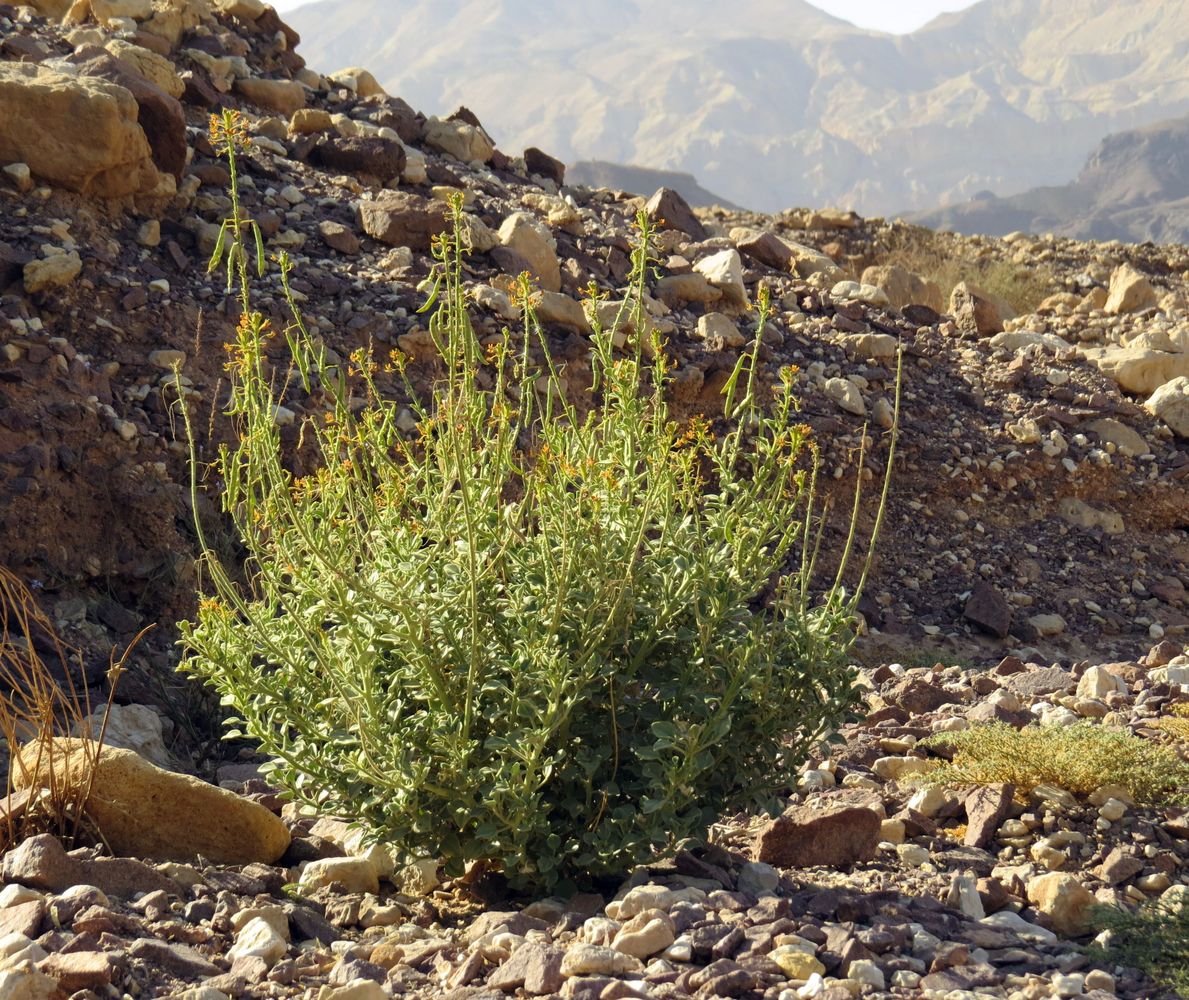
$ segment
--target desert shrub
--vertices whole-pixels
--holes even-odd
[[[1010,783],[1023,793],[1043,784],[1053,784],[1081,796],[1105,784],[1116,784],[1126,788],[1137,801],[1159,802],[1179,798],[1189,782],[1189,768],[1175,751],[1122,730],[1086,723],[1069,726],[1029,726],[1018,730],[1004,723],[991,723],[960,731],[937,734],[922,742],[924,746],[945,749],[952,757],[929,775],[929,781],[954,786]]]
[[[1092,945],[1088,950],[1092,959],[1106,963],[1116,963],[1142,970],[1158,982],[1173,989],[1181,996],[1189,996],[1189,909],[1178,901],[1171,903],[1154,901],[1134,910],[1110,906],[1097,907],[1092,915],[1097,930],[1107,932],[1104,943]]]
[[[29,836],[51,832],[70,844],[77,841],[92,842],[101,835],[86,816],[86,804],[91,788],[82,782],[71,785],[51,780],[46,788],[28,788],[27,774],[42,771],[56,775],[68,755],[55,739],[73,735],[95,708],[105,711],[97,738],[84,738],[84,757],[92,763],[102,749],[107,710],[125,659],[112,663],[108,699],[92,706],[91,694],[81,672],[78,652],[64,645],[28,587],[9,571],[0,566],[0,736],[5,753],[6,792],[0,803],[0,854]]]
[[[897,264],[939,285],[946,303],[956,284],[966,281],[1006,300],[1018,314],[1031,313],[1048,296],[1062,289],[1052,270],[1046,266],[1026,265],[991,255],[976,255],[960,237],[944,235],[917,226],[897,225],[891,230],[886,247],[880,255],[880,263]]]
[[[757,358],[767,305],[761,302],[755,341],[742,355],[725,391],[730,428],[716,436],[704,422],[678,426],[665,404],[672,373],[656,335],[637,335],[618,353],[609,330],[596,329],[591,341],[592,376],[582,413],[557,390],[560,378],[534,314],[528,278],[518,284],[524,330],[481,345],[466,315],[461,202],[454,202],[452,230],[435,242],[429,329],[439,356],[432,396],[423,402],[407,383],[418,423],[412,437],[398,431],[398,405],[378,390],[373,359],[359,352],[349,368],[332,369],[295,312],[286,333],[295,369],[324,392],[329,412],[303,420],[302,434],[322,455],[315,474],[298,480],[286,470],[273,413],[279,400],[263,357],[267,320],[252,310],[248,254],[253,232],[234,209],[225,241],[243,310],[230,368],[238,443],[222,452],[213,471],[225,484],[221,501],[250,555],[245,585],[207,551],[211,587],[194,623],[182,623],[187,671],[215,687],[237,717],[233,724],[275,761],[271,778],[311,810],[353,818],[409,856],[439,855],[455,873],[471,860],[500,867],[514,886],[548,887],[583,874],[619,873],[668,841],[703,832],[724,810],[775,807],[806,756],[858,701],[847,657],[854,598],[837,582],[815,603],[810,595],[813,475],[797,464],[810,455],[806,430],[796,424],[790,376],[762,407]],[[641,216],[624,322],[612,328],[650,329],[641,305],[651,260],[649,223]],[[218,143],[235,169],[235,120],[225,117],[215,129]]]

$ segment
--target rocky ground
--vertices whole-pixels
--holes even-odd
[[[147,882],[110,885],[45,847],[9,855],[0,924],[39,943],[11,939],[9,966],[30,959],[70,991],[161,996],[208,977],[223,994],[286,995],[358,977],[424,996],[515,990],[585,996],[779,995],[793,989],[960,996],[980,988],[1027,996],[1153,993],[1133,972],[1091,969],[1068,939],[1085,927],[1048,899],[1087,901],[1068,879],[1099,896],[1144,899],[1183,884],[1180,818],[1130,805],[1101,829],[1094,806],[1058,795],[1015,804],[1007,794],[971,844],[982,801],[927,798],[895,777],[918,765],[878,764],[872,754],[915,760],[914,740],[976,712],[1015,719],[1107,716],[1139,730],[1178,692],[1174,661],[1189,627],[1189,249],[1090,243],[1017,234],[1002,241],[935,236],[840,212],[792,211],[774,217],[690,209],[670,191],[645,200],[566,185],[564,166],[538,150],[505,155],[468,111],[427,119],[355,68],[324,77],[303,66],[296,35],[260,0],[37,0],[32,7],[0,3],[0,561],[32,586],[67,639],[82,648],[98,690],[109,651],[152,622],[162,626],[136,653],[119,693],[129,720],[115,740],[157,763],[237,783],[236,764],[204,751],[218,725],[212,707],[173,677],[172,621],[191,612],[196,593],[188,466],[171,373],[179,365],[202,456],[226,437],[224,361],[235,309],[205,262],[229,208],[227,169],[207,140],[208,115],[226,106],[243,111],[254,143],[243,163],[242,197],[272,250],[286,249],[298,265],[292,285],[333,359],[360,349],[409,354],[416,387],[428,388],[436,361],[418,309],[431,236],[445,225],[447,195],[462,192],[473,253],[466,272],[478,328],[491,335],[513,320],[508,280],[529,269],[541,285],[538,304],[569,392],[584,385],[590,321],[585,286],[622,298],[635,211],[646,208],[662,228],[648,308],[676,366],[676,413],[714,415],[724,380],[755,325],[748,307],[764,282],[778,307],[764,335],[764,377],[796,364],[803,415],[821,447],[826,498],[835,499],[824,563],[841,551],[856,475],[867,481],[860,527],[869,529],[887,456],[898,346],[903,346],[902,421],[883,541],[863,606],[865,632],[858,649],[883,700],[874,719],[848,733],[848,751],[806,777],[795,806],[859,796],[841,838],[827,825],[816,841],[833,848],[868,830],[859,859],[826,854],[822,867],[772,870],[743,819],[724,823],[717,843],[632,878],[666,887],[623,898],[540,902],[514,917],[487,911],[471,924],[461,886],[374,901],[377,874],[292,870],[345,842],[341,829],[290,820],[296,838],[277,867],[137,869]],[[1023,313],[967,282],[943,290],[896,264],[907,234],[953,259],[1030,271],[1044,288]],[[902,670],[938,660],[959,666],[912,676],[951,700],[896,705]],[[277,419],[290,443],[321,402],[291,386]],[[1089,664],[1109,664],[1126,689],[1077,691]],[[281,319],[279,282],[263,278],[257,305]],[[1068,828],[1076,834],[1033,856],[1030,845]],[[200,492],[202,513],[217,525],[208,493]],[[378,984],[333,996],[377,996]],[[247,791],[279,807],[263,785]],[[819,987],[815,971],[844,982]]]

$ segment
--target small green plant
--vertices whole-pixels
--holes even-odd
[[[1088,950],[1091,959],[1099,962],[1117,964],[1139,969],[1149,975],[1156,981],[1174,990],[1181,996],[1189,996],[1189,909],[1179,902],[1169,903],[1154,901],[1135,910],[1106,906],[1095,908],[1093,919],[1098,930],[1107,932],[1105,943],[1092,945]]]
[[[1122,730],[1089,723],[1066,726],[1029,726],[1018,730],[1004,723],[991,723],[960,731],[937,734],[922,742],[922,746],[946,749],[953,757],[928,775],[931,782],[952,786],[1010,783],[1023,795],[1042,784],[1054,784],[1076,795],[1086,795],[1102,785],[1115,784],[1122,786],[1138,801],[1161,802],[1179,799],[1189,784],[1189,767],[1175,751]]]
[[[841,586],[847,558],[822,599],[808,592],[816,540],[810,441],[796,421],[791,371],[764,407],[757,359],[769,305],[761,295],[754,343],[742,355],[725,389],[726,428],[718,435],[703,421],[678,426],[665,403],[672,370],[643,309],[653,233],[641,214],[630,288],[615,324],[592,335],[590,375],[581,409],[568,399],[533,308],[535,292],[526,276],[517,285],[523,332],[480,343],[465,312],[462,200],[454,201],[452,230],[435,242],[429,328],[439,359],[432,397],[425,401],[405,382],[418,422],[413,438],[398,430],[398,405],[377,385],[377,362],[364,351],[336,369],[306,332],[296,305],[285,336],[304,386],[320,383],[328,409],[303,421],[302,435],[322,456],[315,473],[299,480],[287,470],[273,413],[280,400],[264,355],[268,321],[252,309],[247,247],[250,224],[233,214],[212,266],[229,259],[229,282],[237,280],[242,314],[229,368],[238,441],[214,465],[224,484],[222,502],[250,557],[242,577],[205,551],[212,591],[181,633],[190,653],[183,668],[213,686],[235,714],[233,735],[248,734],[275,761],[271,777],[311,810],[353,818],[411,858],[437,854],[455,875],[470,861],[501,869],[514,887],[546,887],[623,870],[665,844],[704,832],[726,810],[776,807],[806,756],[850,714],[859,697],[847,659],[855,597]],[[234,169],[238,124],[232,115],[216,121],[214,138]],[[615,351],[613,332],[637,330],[624,352]],[[393,356],[394,375],[405,376],[405,358]],[[282,256],[279,275],[288,289],[289,262]]]

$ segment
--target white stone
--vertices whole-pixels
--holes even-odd
[[[841,409],[856,416],[865,416],[867,411],[861,392],[858,387],[850,380],[836,377],[827,380],[823,387],[827,395],[836,402]]]
[[[228,958],[233,962],[240,958],[251,957],[258,957],[265,961],[270,967],[284,957],[288,950],[288,943],[277,931],[270,920],[257,916],[247,921],[238,931],[234,944],[228,953]]]
[[[1177,377],[1155,390],[1144,405],[1146,410],[1164,422],[1174,433],[1183,438],[1189,438],[1189,377]]]
[[[743,281],[742,258],[736,249],[724,249],[695,263],[694,270],[705,278],[710,284],[723,292],[724,299],[739,308],[746,304],[746,291]]]

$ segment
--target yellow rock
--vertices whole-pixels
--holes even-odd
[[[785,946],[773,950],[768,957],[779,966],[790,979],[797,980],[807,980],[814,974],[825,974],[825,966],[812,954],[794,946]]]
[[[192,777],[160,769],[130,751],[104,746],[97,762],[86,810],[116,854],[158,860],[188,861],[199,855],[219,864],[273,863],[287,849],[291,836],[281,819],[257,803]],[[37,744],[26,745],[13,769],[15,788],[47,785],[51,774],[69,787],[81,787],[91,777],[93,744],[79,739],[55,738],[52,752],[37,760]]]

